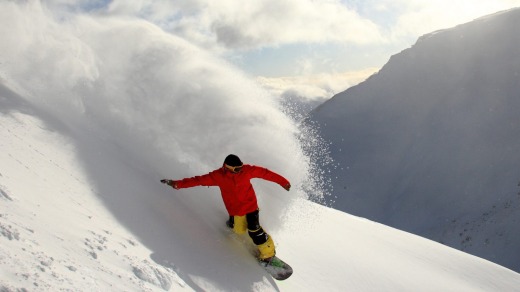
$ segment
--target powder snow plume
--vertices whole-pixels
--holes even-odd
[[[307,193],[317,193],[305,186],[320,185],[310,181],[318,179],[312,172],[309,156],[301,145],[301,137],[306,135],[284,111],[278,101],[247,76],[233,66],[180,38],[165,32],[158,27],[142,20],[103,16],[63,14],[58,16],[48,11],[39,1],[29,1],[24,3],[6,2],[0,3],[0,34],[3,40],[0,44],[0,75],[2,82],[14,90],[30,98],[30,102],[61,118],[73,129],[83,129],[101,137],[110,137],[132,161],[137,161],[141,167],[153,170],[160,177],[179,178],[201,174],[221,166],[226,154],[233,153],[239,155],[245,163],[262,165],[286,176],[298,192],[298,196],[283,196],[281,188],[260,182],[259,192],[280,198],[263,202],[265,207],[281,212],[290,201],[289,197],[308,197]]]

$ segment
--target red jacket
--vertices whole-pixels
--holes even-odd
[[[221,195],[229,215],[234,216],[243,216],[258,209],[256,194],[250,181],[253,178],[260,178],[277,183],[283,187],[288,185],[289,181],[283,177],[265,168],[257,166],[244,164],[241,172],[237,173],[233,173],[227,170],[223,167],[215,170],[207,174],[175,181],[177,188],[187,188],[197,186],[218,186],[221,191]]]

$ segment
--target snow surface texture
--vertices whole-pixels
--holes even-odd
[[[500,266],[425,239],[309,202],[303,189],[310,190],[309,176],[311,160],[301,149],[298,128],[279,108],[276,102],[246,77],[227,64],[143,21],[85,17],[53,19],[36,1],[27,3],[0,2],[0,11],[0,183],[0,291],[335,291],[515,291],[520,285],[520,275]],[[224,157],[231,152],[237,153],[246,161],[263,165],[287,176],[295,187],[288,193],[277,185],[254,181],[260,199],[262,224],[278,245],[278,255],[294,267],[295,274],[285,282],[274,282],[253,259],[244,239],[231,234],[224,225],[227,215],[216,189],[200,188],[176,191],[158,182],[163,177],[176,178],[198,174],[220,166]]]
[[[186,202],[159,183],[150,181],[150,171],[128,166],[126,159],[118,155],[111,140],[99,141],[86,157],[96,161],[103,155],[102,166],[112,170],[106,173],[114,182],[114,192],[105,195],[93,188],[95,181],[86,173],[74,144],[100,139],[77,131],[68,136],[54,124],[55,120],[28,109],[19,99],[6,98],[4,87],[0,93],[0,105],[6,109],[6,101],[20,103],[1,112],[0,125],[2,174],[0,181],[3,195],[0,207],[0,290],[5,291],[48,291],[61,289],[79,291],[320,291],[515,291],[520,286],[520,275],[497,265],[410,234],[302,200],[289,204],[284,218],[275,218],[279,227],[272,234],[278,245],[278,254],[293,265],[296,274],[284,282],[275,282],[255,263],[246,238],[230,234],[224,225],[223,208],[214,205],[205,191],[193,190],[191,195],[185,194]],[[197,212],[199,208],[212,211],[207,217]],[[108,195],[120,203],[109,207]],[[273,212],[263,210],[263,218],[274,216]],[[119,220],[112,215],[115,210],[119,215]],[[263,226],[274,231],[272,224]],[[116,181],[125,181],[125,188]]]
[[[516,29],[520,26],[520,8],[481,18],[469,23],[421,37],[414,46],[392,57],[382,69],[363,83],[337,95],[313,112],[311,119],[320,125],[320,132],[326,140],[331,141],[331,156],[337,163],[331,170],[335,200],[332,207],[361,216],[444,243],[450,246],[485,258],[520,272],[520,234],[517,229],[520,222],[520,114],[520,56],[518,52],[520,37]]]

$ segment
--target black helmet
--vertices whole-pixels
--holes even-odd
[[[225,164],[229,166],[235,167],[238,166],[242,166],[243,164],[239,157],[233,154],[230,154],[225,158],[224,163]]]

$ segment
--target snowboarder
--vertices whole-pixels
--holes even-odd
[[[221,192],[222,198],[229,215],[229,219],[226,223],[228,227],[232,228],[235,233],[242,234],[248,233],[254,243],[258,248],[259,254],[258,258],[262,261],[269,262],[275,255],[275,246],[272,237],[264,231],[259,222],[259,210],[256,195],[250,180],[253,178],[260,178],[277,183],[289,192],[291,186],[288,180],[280,175],[265,168],[253,165],[243,164],[238,156],[230,154],[225,159],[222,167],[204,175],[176,180],[164,179],[160,181],[176,189],[179,189],[200,186],[218,186]]]

